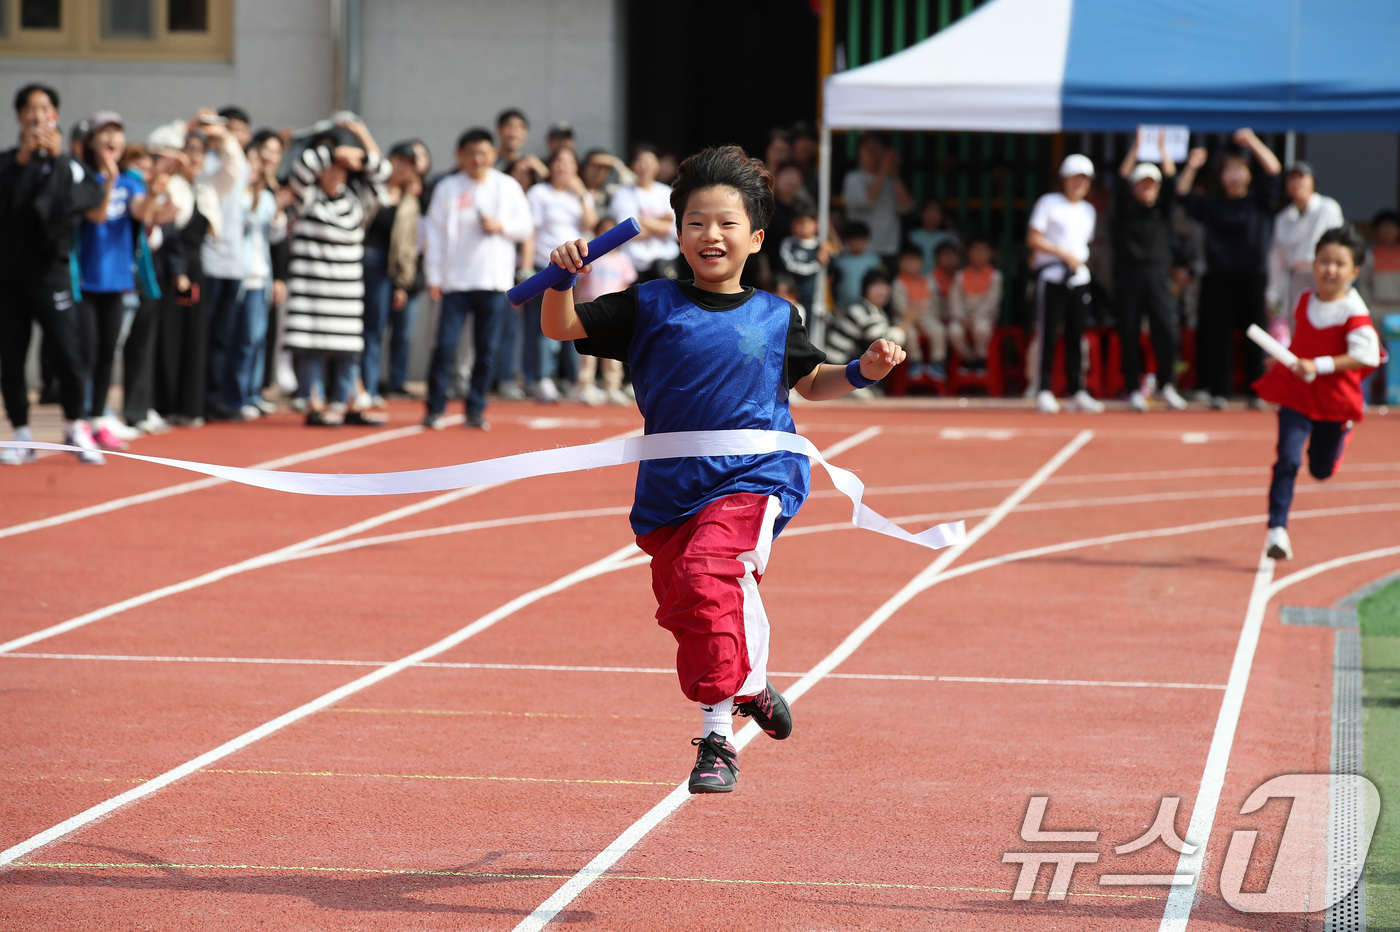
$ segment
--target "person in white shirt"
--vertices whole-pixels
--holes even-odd
[[[1317,242],[1327,230],[1342,226],[1345,221],[1341,208],[1337,201],[1316,192],[1316,182],[1312,166],[1300,160],[1287,168],[1284,184],[1291,203],[1276,216],[1269,255],[1266,303],[1270,318],[1292,319],[1293,306],[1303,292],[1316,287],[1312,269]]]
[[[631,168],[636,177],[636,184],[617,188],[609,204],[609,216],[620,222],[630,217],[637,219],[642,233],[621,247],[638,272],[638,282],[644,282],[666,275],[681,252],[675,229],[675,219],[670,203],[671,187],[657,181],[660,163],[656,150],[649,145],[641,144],[634,147]]]
[[[1096,209],[1086,201],[1095,172],[1092,161],[1085,155],[1071,154],[1061,164],[1062,193],[1049,193],[1038,198],[1028,224],[1027,245],[1032,251],[1031,264],[1036,273],[1037,330],[1040,356],[1037,408],[1044,413],[1057,413],[1061,408],[1051,389],[1056,347],[1063,324],[1065,374],[1068,392],[1075,407],[1087,413],[1100,413],[1104,406],[1082,387],[1081,344],[1090,297],[1089,244],[1093,239],[1097,218]]]
[[[883,137],[870,132],[862,137],[858,149],[859,168],[848,173],[844,179],[842,191],[848,220],[858,220],[868,225],[871,231],[870,250],[884,258],[890,268],[895,267],[900,244],[900,216],[912,209],[913,201],[899,174],[899,154],[887,147]]]
[[[538,272],[549,264],[551,251],[560,244],[582,238],[597,225],[597,214],[594,201],[580,177],[577,157],[570,146],[561,146],[548,157],[548,182],[532,186],[527,195],[535,231],[533,242],[533,265]],[[526,303],[524,310],[525,341],[522,364],[527,387],[539,400],[548,402],[558,400],[558,390],[551,378],[557,366],[559,377],[571,385],[578,380],[578,355],[571,342],[561,344],[544,336],[540,326],[542,295]]]
[[[487,394],[494,376],[497,343],[502,320],[510,310],[505,292],[513,285],[516,262],[516,247],[533,233],[529,206],[518,182],[492,167],[498,154],[490,131],[473,127],[462,134],[456,147],[459,172],[441,179],[435,189],[425,225],[427,229],[424,272],[432,299],[442,302],[436,340],[429,371],[429,391],[424,426],[441,430],[454,356],[467,316],[472,314],[475,358],[466,406],[468,427],[490,429],[484,418]]]

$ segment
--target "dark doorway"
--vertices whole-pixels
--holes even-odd
[[[645,141],[683,157],[706,146],[736,143],[761,157],[770,127],[789,127],[798,120],[816,122],[818,18],[809,0],[717,0],[703,4],[669,0],[626,0],[628,143]]]

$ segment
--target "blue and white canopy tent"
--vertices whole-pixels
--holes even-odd
[[[1063,131],[1133,131],[1139,123],[1184,124],[1197,131],[1226,132],[1246,125],[1261,131],[1400,131],[1400,0],[991,0],[937,35],[877,62],[828,77],[823,90],[820,214],[824,237],[830,205],[830,132],[835,129],[946,130],[1041,133]]]

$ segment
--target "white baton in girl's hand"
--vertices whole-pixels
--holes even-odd
[[[1298,357],[1256,324],[1251,324],[1245,334],[1270,356],[1291,369],[1298,363]],[[1310,383],[1316,378],[1316,374],[1310,374],[1303,380]]]

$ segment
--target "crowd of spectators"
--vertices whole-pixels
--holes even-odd
[[[579,152],[569,123],[550,125],[537,153],[526,114],[508,108],[491,127],[468,128],[456,141],[453,170],[438,175],[422,140],[402,139],[384,151],[360,119],[345,112],[302,132],[264,130],[240,107],[200,111],[131,141],[119,113],[103,110],[72,124],[65,142],[53,88],[29,84],[14,99],[21,142],[0,156],[0,380],[16,438],[30,438],[25,363],[35,324],[42,335],[43,395],[63,407],[67,438],[92,464],[144,431],[264,417],[282,398],[312,426],[384,424],[387,399],[406,399],[415,319],[426,308],[437,308],[422,423],[442,428],[450,397],[463,398],[467,425],[484,430],[490,397],[628,405],[626,374],[617,362],[584,357],[541,334],[539,299],[512,310],[504,292],[545,265],[553,247],[635,217],[643,231],[579,282],[584,300],[658,277],[685,277],[669,197],[677,157],[643,143],[633,146],[626,159],[600,148]],[[1139,163],[1130,150],[1107,192],[1091,159],[1071,154],[1060,167],[1060,188],[1034,204],[1026,240],[1037,295],[1026,361],[1029,391],[1044,411],[1058,410],[1051,369],[1061,363],[1069,395],[1081,411],[1103,408],[1081,385],[1081,336],[1089,319],[1114,321],[1121,337],[1125,397],[1139,409],[1156,390],[1174,408],[1187,403],[1176,389],[1184,292],[1199,278],[1196,363],[1205,399],[1222,407],[1233,386],[1233,339],[1249,323],[1281,323],[1309,281],[1312,244],[1342,217],[1336,202],[1317,193],[1312,168],[1301,161],[1285,168],[1256,135],[1242,129],[1210,167],[1206,150],[1194,149],[1184,165]],[[842,183],[829,237],[819,236],[815,135],[807,124],[771,131],[762,155],[774,184],[775,213],[744,282],[789,298],[802,312],[829,303],[823,349],[841,362],[882,336],[907,345],[909,379],[937,387],[955,366],[970,373],[986,369],[1005,304],[1004,262],[985,231],[956,231],[938,200],[914,204],[897,154],[880,134],[864,134]],[[1370,225],[1375,239],[1360,285],[1378,313],[1400,307],[1400,216],[1385,211]],[[1111,245],[1111,281],[1096,287],[1091,251]],[[1146,374],[1138,345],[1144,320],[1150,328],[1156,372]],[[1251,343],[1245,346],[1246,382],[1263,364]],[[108,407],[118,360],[123,384],[119,408]],[[6,449],[5,463],[25,462],[29,454]]]

